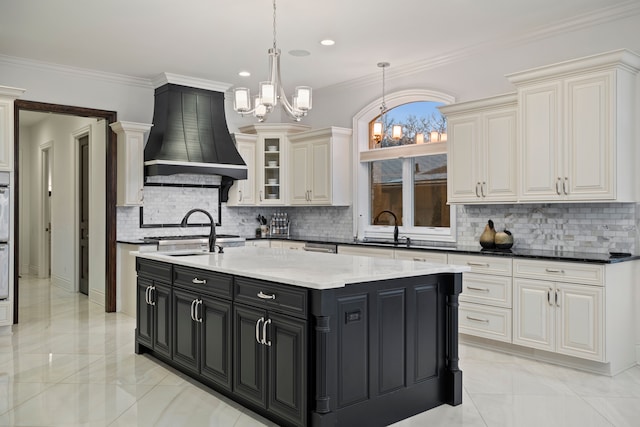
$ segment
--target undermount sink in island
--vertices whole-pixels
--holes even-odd
[[[225,253],[174,257],[159,253],[137,253],[138,285],[136,353],[148,352],[260,414],[284,426],[384,426],[442,404],[459,405],[462,400],[462,373],[458,367],[458,296],[462,288],[462,273],[467,267],[355,256],[246,247],[227,249]]]

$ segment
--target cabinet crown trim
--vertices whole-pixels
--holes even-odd
[[[523,83],[568,75],[575,73],[582,73],[607,68],[617,67],[625,69],[633,73],[640,71],[640,55],[628,49],[621,49],[612,51],[544,66],[505,75],[510,82],[516,85]]]
[[[459,113],[466,113],[473,109],[474,112],[485,109],[491,110],[497,107],[517,107],[517,101],[518,99],[517,92],[513,92],[480,99],[466,101],[444,106],[438,107],[441,112],[447,116]]]

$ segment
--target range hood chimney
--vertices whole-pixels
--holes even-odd
[[[219,83],[189,78],[165,73],[156,80],[155,88],[153,123],[144,152],[145,176],[169,175],[180,174],[218,175],[222,177],[222,185],[229,187],[234,180],[247,179],[247,166],[238,152],[227,126],[224,105],[224,93],[226,88]]]

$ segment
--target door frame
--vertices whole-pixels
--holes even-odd
[[[48,141],[39,145],[42,172],[41,173],[40,193],[41,202],[40,225],[38,232],[43,238],[39,239],[41,246],[39,250],[39,259],[40,257],[38,277],[50,277],[50,269],[51,255],[50,250],[51,228],[51,197],[49,196],[48,181],[48,175],[53,175],[53,149],[54,151],[53,141]],[[47,216],[49,216],[49,224],[47,224]],[[44,230],[49,228],[49,234]]]
[[[117,121],[117,112],[113,111],[21,100],[15,100],[14,105],[14,178],[15,193],[14,216],[14,253],[19,255],[19,191],[20,187],[19,172],[19,121],[20,111],[27,111],[46,112],[71,115],[84,117],[101,118],[106,120],[106,174],[105,178],[106,216],[105,232],[106,236],[105,277],[105,312],[116,312],[116,232],[117,228],[116,193],[117,149],[117,135],[109,125]],[[18,305],[19,297],[18,274],[14,274],[14,323],[18,323]],[[18,271],[18,255],[14,259],[14,271]]]

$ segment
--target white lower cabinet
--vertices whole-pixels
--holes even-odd
[[[448,258],[449,264],[464,265],[470,267],[472,271],[463,273],[463,289],[460,295],[459,322],[459,332],[466,334],[510,343],[512,339],[512,258],[503,257],[450,254]]]
[[[394,257],[397,259],[411,260],[421,262],[427,262],[434,263],[447,264],[448,253],[438,252],[431,252],[418,250],[402,249],[394,249]]]
[[[514,330],[513,343],[525,346],[598,361],[605,361],[603,334],[604,330],[603,317],[603,288],[596,286],[560,283],[550,281],[515,278],[514,283]]]
[[[337,250],[338,254],[356,255],[363,256],[375,257],[384,258],[394,258],[394,249],[381,248],[377,247],[367,247],[352,245],[338,245]]]

